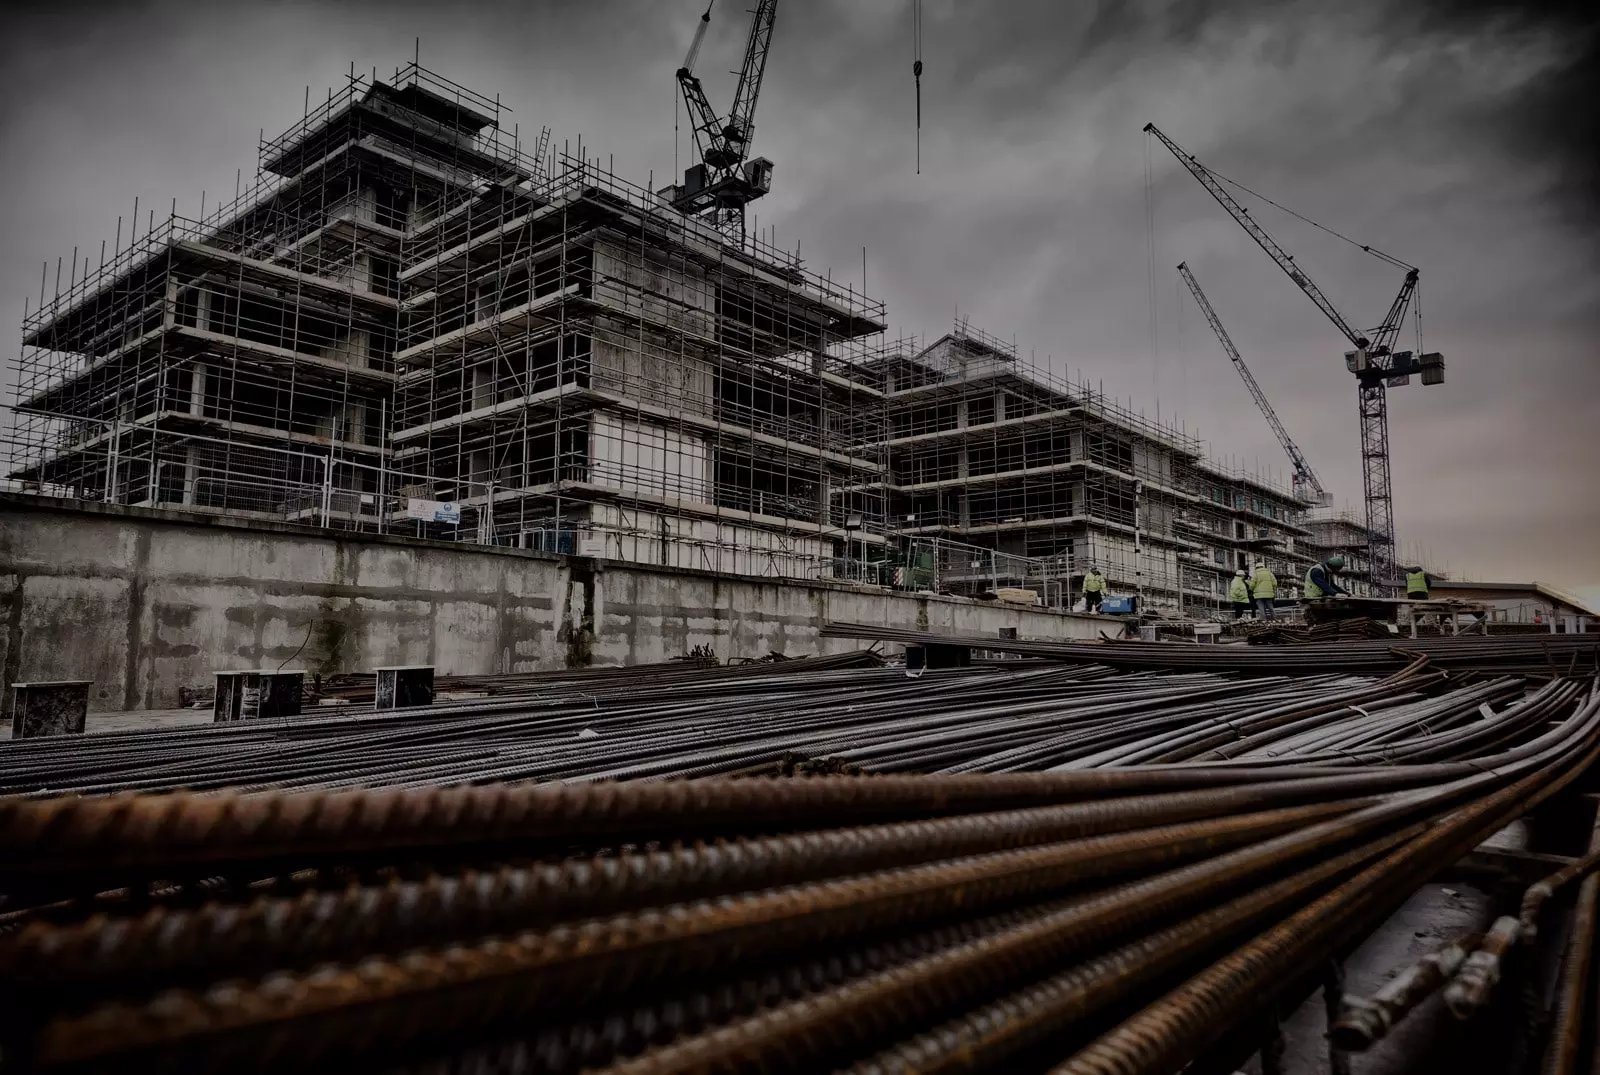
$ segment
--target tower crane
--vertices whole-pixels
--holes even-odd
[[[1292,439],[1243,359],[1185,261],[1177,267],[1200,309],[1226,353],[1238,371],[1248,390],[1293,465],[1294,473],[1292,483],[1296,497],[1323,506],[1331,500],[1299,447]]]
[[[693,68],[710,22],[712,0],[700,20],[688,52],[676,74],[687,108],[698,161],[686,170],[681,184],[669,187],[663,192],[683,213],[704,219],[730,238],[743,235],[745,206],[771,190],[773,163],[765,158],[747,159],[754,132],[754,116],[769,51],[778,0],[759,0],[756,6],[733,103],[726,120],[719,118]]]
[[[1221,178],[1176,144],[1152,123],[1143,128],[1146,133],[1154,134],[1343,334],[1355,349],[1345,353],[1346,367],[1357,376],[1365,507],[1373,581],[1380,592],[1393,592],[1399,584],[1394,560],[1396,547],[1388,431],[1387,387],[1407,384],[1412,373],[1419,373],[1423,384],[1443,383],[1444,360],[1441,353],[1393,352],[1419,278],[1417,268],[1365,245],[1361,249],[1406,272],[1404,281],[1382,323],[1368,334],[1357,331],[1295,261],[1227,190]]]

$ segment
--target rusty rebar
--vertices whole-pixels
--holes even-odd
[[[706,974],[755,955],[794,952],[952,913],[964,913],[1121,873],[1177,862],[1233,845],[1242,833],[1280,831],[1289,819],[1248,815],[1091,838],[641,911],[448,947],[222,985],[203,990],[171,989],[144,1002],[110,1002],[81,1015],[62,1015],[40,1029],[37,1053],[45,1064],[65,1064],[129,1052],[148,1062],[228,1064],[253,1071],[337,1055],[379,1055],[426,1034],[477,1032],[535,1011],[543,1013],[626,996],[641,987]],[[1106,911],[1134,917],[1151,914],[1159,905],[1131,906],[1120,901]]]
[[[581,840],[678,839],[1054,805],[1099,797],[1232,786],[1270,780],[1347,776],[1337,770],[1296,773],[1171,768],[949,777],[894,776],[564,785],[506,785],[389,791],[312,792],[295,794],[170,794],[36,800],[0,798],[0,871],[17,882],[60,875],[99,875],[148,869],[179,870],[212,864],[311,860],[396,852],[441,854],[557,846]],[[1427,783],[1439,775],[1433,771],[1371,773],[1356,794]]]
[[[1309,797],[1299,785],[1282,783],[953,817],[514,867],[304,893],[288,898],[261,896],[244,902],[216,901],[196,907],[155,907],[136,917],[97,915],[73,924],[35,923],[0,943],[0,973],[40,987],[60,982],[78,994],[196,980],[217,964],[244,975],[485,934],[519,931],[579,915],[590,916],[861,872],[1200,819]],[[1239,839],[1256,838],[1371,805],[1370,798],[1315,803],[1238,820]]]
[[[1275,993],[1274,985],[1291,978],[1299,967],[1330,954],[1340,942],[1356,935],[1437,869],[1461,855],[1508,820],[1566,787],[1600,756],[1594,745],[1594,718],[1597,708],[1592,699],[1584,720],[1576,721],[1584,746],[1550,769],[1535,771],[1512,784],[1458,810],[1413,841],[1253,939],[1096,1040],[1054,1069],[1054,1075],[1124,1075],[1128,1072],[1174,1071]]]
[[[1150,934],[924,1032],[855,1066],[858,1075],[895,1072],[928,1073],[967,1070],[1000,1070],[1021,1052],[1036,1047],[1065,1028],[1080,1028],[1086,1020],[1235,939],[1239,931],[1289,907],[1411,837],[1419,828],[1390,833],[1351,851],[1306,868],[1295,875],[1251,891],[1227,903]]]

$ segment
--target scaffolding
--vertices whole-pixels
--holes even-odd
[[[541,131],[526,151],[504,105],[410,63],[385,80],[354,74],[282,134],[260,140],[256,178],[208,213],[133,216],[92,268],[77,255],[26,314],[6,477],[39,494],[484,543],[746,575],[838,579],[959,593],[1031,588],[1045,605],[1070,606],[1090,564],[1150,607],[1204,615],[1220,610],[1232,571],[1259,558],[1298,578],[1305,506],[1289,490],[1207,459],[1195,438],[1021,358],[1013,345],[962,322],[930,345],[884,338],[884,305],[751,235],[729,237]]]
[[[552,149],[547,128],[526,154],[503,105],[411,63],[385,81],[354,75],[282,135],[261,141],[256,180],[214,212],[138,220],[92,271],[77,262],[25,318],[7,476],[38,493],[537,548],[747,574],[831,577],[843,556],[883,543],[882,394],[848,380],[847,372],[880,346],[883,304],[807,270],[797,256],[743,236],[731,240],[587,158]]]
[[[1146,607],[1205,616],[1221,610],[1233,571],[1264,561],[1280,574],[1298,575],[1304,504],[1288,489],[1206,458],[1199,440],[1138,414],[1086,384],[1074,383],[1021,357],[1014,346],[959,319],[951,331],[926,347],[913,337],[891,342],[855,375],[884,393],[888,402],[886,482],[895,529],[904,537],[975,543],[996,554],[973,573],[972,589],[988,576],[1006,574],[1006,585],[1033,589],[1044,604],[1071,605],[1089,566],[1099,567],[1115,590],[1140,596]],[[1012,565],[1009,573],[993,570],[997,561]]]

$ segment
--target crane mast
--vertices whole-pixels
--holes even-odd
[[[1324,505],[1330,499],[1300,448],[1292,439],[1240,354],[1187,264],[1181,262],[1177,268],[1214,333],[1243,380],[1247,389],[1294,467],[1293,485],[1297,498]]]
[[[1345,355],[1347,368],[1357,376],[1365,507],[1373,584],[1381,593],[1393,592],[1398,586],[1388,427],[1387,388],[1407,383],[1411,373],[1420,373],[1423,384],[1437,384],[1443,381],[1444,358],[1438,353],[1419,354],[1392,351],[1418,281],[1418,269],[1369,247],[1362,249],[1407,272],[1405,279],[1382,324],[1368,335],[1356,330],[1295,261],[1228,191],[1220,178],[1151,123],[1143,129],[1157,138],[1331,321],[1355,348]]]
[[[746,160],[754,133],[754,116],[769,53],[778,0],[758,0],[734,99],[726,120],[720,119],[693,69],[710,22],[711,6],[703,13],[688,52],[676,75],[687,108],[698,162],[685,171],[683,182],[663,191],[677,208],[689,215],[706,220],[728,237],[743,236],[745,205],[771,190],[772,162],[764,158]]]

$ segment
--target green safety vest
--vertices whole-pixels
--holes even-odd
[[[1320,598],[1324,596],[1324,591],[1313,580],[1311,571],[1318,565],[1314,565],[1313,568],[1308,569],[1305,576],[1302,597],[1310,599]]]
[[[1087,593],[1096,592],[1102,592],[1105,587],[1105,581],[1103,576],[1091,574],[1085,577],[1083,584],[1083,592]]]
[[[1257,599],[1273,599],[1276,595],[1277,580],[1270,570],[1264,567],[1255,572],[1251,580],[1251,584],[1254,595]]]
[[[1236,603],[1245,603],[1250,601],[1251,593],[1245,579],[1236,577],[1232,581],[1229,590],[1229,600]]]
[[[1426,571],[1407,573],[1406,577],[1407,593],[1422,593],[1425,597],[1429,592]]]

